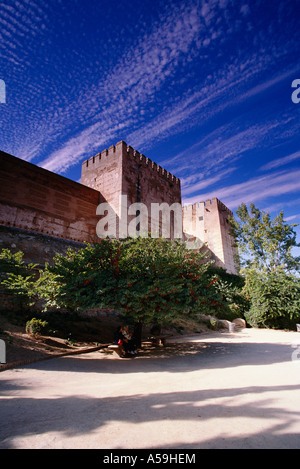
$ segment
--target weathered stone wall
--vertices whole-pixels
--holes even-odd
[[[8,154],[0,151],[0,225],[20,228],[28,231],[75,241],[83,242],[91,237],[95,237],[97,220],[96,211],[98,205],[103,199],[99,192],[56,174]]]
[[[85,246],[84,243],[67,240],[47,235],[45,235],[7,226],[0,226],[0,252],[4,247],[10,250],[14,253],[21,251],[24,253],[23,259],[25,263],[33,263],[43,267],[45,263],[52,264],[54,256],[57,254],[65,254],[68,248],[76,250]]]
[[[127,201],[128,205],[140,202],[146,206],[148,214],[148,232],[151,232],[154,237],[155,230],[159,236],[163,235],[161,230],[163,223],[162,215],[156,217],[158,223],[153,223],[154,219],[153,204],[159,204],[161,209],[161,204],[166,204],[165,209],[175,203],[181,205],[181,191],[180,180],[160,166],[129,146],[130,147],[124,148],[123,163],[123,171],[122,192],[127,195]],[[174,221],[170,214],[168,218],[171,226],[172,224],[171,235],[174,229]],[[181,219],[182,215],[180,207],[180,223],[182,223]]]
[[[217,199],[212,199],[217,201],[217,209],[219,214],[221,239],[223,252],[222,257],[223,267],[230,273],[238,274],[238,266],[236,263],[236,258],[238,254],[238,251],[236,247],[233,247],[234,239],[230,233],[230,226],[228,218],[233,216],[232,212],[221,202]]]

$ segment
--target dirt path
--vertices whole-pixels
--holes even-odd
[[[1,421],[0,448],[98,448],[107,449],[150,448],[179,449],[215,448],[300,448],[300,333],[293,332],[245,329],[236,333],[211,333],[173,340],[173,344],[152,354],[126,360],[98,351],[91,353],[48,360],[0,372]]]

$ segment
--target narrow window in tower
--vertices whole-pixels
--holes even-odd
[[[138,174],[137,185],[137,203],[141,202],[141,193],[140,178]]]

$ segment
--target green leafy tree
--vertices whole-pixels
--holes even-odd
[[[50,274],[47,270],[43,271],[38,269],[36,264],[29,263],[29,265],[23,261],[24,253],[20,251],[13,253],[8,249],[2,249],[0,256],[0,282],[7,292],[19,300],[19,308],[29,310],[31,306],[37,302],[46,287],[47,293],[51,287],[47,281]]]
[[[260,211],[254,204],[250,204],[250,211],[243,202],[236,211],[239,220],[232,218],[230,221],[239,251],[240,255],[245,257],[242,260],[244,266],[252,266],[258,269],[264,269],[270,272],[279,268],[289,272],[299,270],[300,266],[300,257],[294,257],[292,252],[293,248],[300,246],[296,241],[296,233],[294,229],[298,224],[287,224],[284,220],[283,210],[272,220],[268,212]]]
[[[283,328],[294,327],[296,322],[300,317],[299,288],[299,278],[297,274],[300,258],[293,255],[293,248],[300,246],[296,241],[295,224],[288,225],[284,220],[284,215],[282,211],[272,220],[269,214],[256,208],[254,204],[250,204],[250,210],[243,204],[237,209],[236,213],[240,220],[230,219],[234,236],[241,255],[241,262],[244,267],[241,272],[245,279],[245,285],[242,291],[249,304],[249,311],[244,315],[251,326]]]
[[[300,319],[300,278],[293,275],[282,270],[267,272],[264,270],[259,271],[250,267],[246,272],[246,283],[243,291],[245,296],[250,300],[250,306],[249,311],[245,313],[245,318],[251,326],[256,327],[289,328],[295,328],[296,324]]]
[[[242,291],[245,285],[245,278],[239,275],[229,273],[223,268],[212,265],[208,269],[208,271],[215,280],[215,288],[216,288],[226,304],[226,307],[219,311],[220,317],[222,319],[232,320],[236,318],[244,318],[245,313],[249,308],[249,301]],[[218,317],[218,312],[216,312],[216,316]]]
[[[42,293],[48,307],[62,307],[79,311],[94,308],[110,308],[122,314],[124,318],[140,324],[167,323],[184,314],[191,315],[197,312],[212,313],[226,307],[221,294],[214,286],[214,281],[208,273],[209,262],[205,254],[190,251],[180,242],[148,238],[135,238],[137,239],[117,240],[104,239],[94,245],[90,244],[80,251],[69,250],[66,256],[57,255],[53,266],[46,267],[49,274],[47,282],[48,288]]]
[[[23,253],[20,251],[13,253],[8,249],[3,249],[0,255],[0,272],[1,284],[7,292],[11,294],[19,300],[19,308],[29,308],[30,300],[32,294],[32,290],[35,279],[33,273],[35,266],[32,264],[26,265],[23,260]]]

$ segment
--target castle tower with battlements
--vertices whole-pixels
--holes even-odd
[[[138,204],[141,203],[146,206],[148,218],[146,232],[148,233],[153,231],[153,226],[151,214],[152,204],[166,204],[170,207],[174,204],[181,204],[181,195],[180,180],[160,166],[129,146],[123,140],[82,163],[81,183],[100,192],[106,201],[112,208],[118,219],[124,219],[124,213],[129,211],[129,215],[126,214],[128,225],[135,217],[138,210]],[[120,196],[126,196],[126,200],[121,205]],[[130,208],[133,204],[137,204],[133,213]],[[160,218],[160,225],[156,227],[158,232],[161,227],[162,220]],[[119,224],[116,231],[121,238]]]
[[[212,254],[216,266],[224,268],[230,273],[238,274],[238,253],[237,248],[233,246],[234,240],[230,232],[229,217],[232,217],[232,212],[220,201],[216,197],[211,200],[207,200],[188,205],[183,205],[183,230],[186,236],[198,239],[204,243]]]

